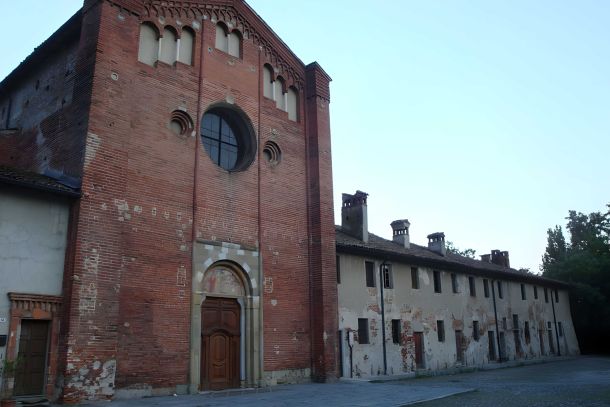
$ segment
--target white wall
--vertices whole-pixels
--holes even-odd
[[[411,282],[411,265],[392,263],[394,289],[384,289],[385,323],[388,374],[400,374],[414,370],[414,353],[413,332],[423,332],[425,368],[432,370],[450,368],[456,366],[477,366],[489,363],[489,346],[488,331],[496,331],[490,278],[490,295],[487,299],[484,295],[483,277],[475,275],[476,296],[470,296],[468,274],[457,273],[458,293],[453,293],[450,272],[441,271],[442,293],[434,293],[433,269],[418,266],[420,289],[413,289]],[[339,306],[339,327],[342,331],[358,329],[358,318],[369,318],[369,344],[360,344],[356,341],[353,350],[353,377],[383,374],[383,367],[380,301],[379,260],[339,253],[341,282],[338,286]],[[509,360],[536,358],[542,356],[538,336],[539,327],[545,327],[545,356],[549,351],[547,324],[553,317],[550,288],[548,304],[544,301],[544,289],[538,285],[538,300],[534,299],[532,283],[525,283],[526,299],[522,300],[519,282],[503,280],[503,299],[498,299],[497,284],[495,289],[499,328],[505,334],[506,356]],[[578,345],[571,320],[568,293],[559,289],[559,303],[554,303],[557,320],[562,322],[564,334],[560,341],[562,355],[578,353]],[[376,288],[366,287],[364,260],[375,261]],[[464,363],[457,363],[455,330],[462,330],[464,337]],[[393,344],[391,319],[401,319],[401,344]],[[349,348],[344,340],[343,347],[343,375],[349,377]],[[436,320],[444,320],[445,340],[439,343]],[[513,333],[517,328],[523,352],[517,355]],[[473,321],[479,321],[479,340],[473,339]],[[524,329],[525,321],[529,322],[530,338],[526,344]],[[513,328],[513,314],[518,314],[519,326]],[[502,320],[505,316],[508,326],[503,330]],[[557,350],[555,332],[553,324],[553,341]],[[499,355],[496,336],[495,346],[496,356]]]
[[[0,322],[0,334],[8,334],[9,306],[8,292],[15,292],[54,295],[61,295],[65,252],[66,248],[69,210],[69,202],[64,198],[10,188],[2,185],[0,189]],[[0,348],[0,356],[4,356],[5,348]]]

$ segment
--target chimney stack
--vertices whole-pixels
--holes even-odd
[[[406,219],[401,220],[392,221],[391,226],[393,230],[393,241],[399,244],[405,248],[410,248],[410,241],[409,232],[410,222]]]
[[[489,254],[485,254],[480,256],[482,262],[487,263],[491,263],[491,255]]]
[[[364,242],[368,242],[368,226],[367,203],[367,193],[358,190],[354,195],[342,193],[342,208],[341,213],[342,217],[342,221],[341,225],[344,232]]]
[[[443,256],[446,255],[445,236],[444,232],[437,232],[427,236],[428,240],[428,248],[433,251]]]
[[[509,255],[508,251],[492,250],[491,253],[491,263],[505,267],[510,267],[509,256]]]

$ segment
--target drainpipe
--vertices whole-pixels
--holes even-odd
[[[495,287],[496,281],[494,280],[490,280],[491,283],[492,293],[493,304],[495,320],[496,332],[496,340],[498,348],[498,362],[502,362],[503,358],[502,351],[500,344],[499,328],[497,311],[496,302],[495,291]]]
[[[551,300],[553,315],[555,329],[557,346],[557,356],[561,356],[560,345],[559,340],[558,329],[557,325],[555,309],[554,304],[558,297],[558,293],[559,292],[555,291],[555,300],[553,300],[553,291],[551,291]]]
[[[380,289],[381,307],[382,329],[382,345],[383,357],[384,371],[384,375],[387,375],[387,364],[386,341],[385,317],[384,296],[384,283],[383,274],[384,270],[387,265],[385,259],[380,265]]]

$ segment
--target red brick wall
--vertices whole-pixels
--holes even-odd
[[[65,401],[74,401],[80,398],[101,398],[112,393],[111,384],[118,388],[168,388],[187,383],[189,355],[192,237],[260,247],[264,276],[273,283],[263,290],[265,371],[310,368],[312,360],[322,358],[315,369],[319,375],[334,374],[334,340],[336,333],[336,287],[333,295],[329,277],[334,274],[334,239],[328,112],[310,117],[301,93],[301,121],[294,123],[269,100],[262,98],[261,66],[272,58],[251,37],[243,40],[243,58],[235,59],[214,48],[215,25],[207,18],[196,33],[194,66],[157,64],[154,68],[136,61],[140,18],[103,1],[89,9],[88,14],[101,16],[83,180],[83,194],[79,214],[69,312],[70,333],[67,343]],[[257,158],[247,170],[227,173],[212,162],[198,140],[199,119],[210,104],[231,100],[248,115],[258,136]],[[168,128],[172,110],[184,108],[195,121],[195,137],[176,137]],[[282,162],[273,167],[261,158],[263,144],[272,138],[282,150]],[[293,59],[290,68],[304,80],[305,68]],[[310,297],[324,301],[314,307],[317,316],[312,319]],[[324,331],[331,339],[331,348],[324,348]],[[107,383],[113,372],[116,360],[116,383]],[[166,16],[165,24],[177,26],[176,20]],[[312,358],[311,337],[318,347]],[[311,276],[316,279],[313,291],[309,290]],[[192,19],[182,15],[180,20],[187,25]],[[305,126],[317,129],[315,133],[305,132]]]

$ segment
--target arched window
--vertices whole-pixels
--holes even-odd
[[[140,32],[138,56],[139,61],[152,66],[157,61],[159,54],[159,35],[157,30],[151,23],[144,23],[140,25]]]
[[[263,87],[264,93],[264,97],[268,98],[273,99],[273,69],[270,65],[266,64],[265,64],[263,68],[263,80],[264,84]]]
[[[298,121],[298,92],[295,88],[291,86],[288,90],[287,95],[287,105],[288,119],[294,121]]]
[[[229,49],[228,28],[222,22],[216,23],[216,34],[215,47],[220,50],[228,53]]]
[[[286,97],[284,91],[284,82],[283,78],[279,77],[278,76],[276,80],[274,83],[274,94],[276,102],[276,107],[281,110],[286,111]]]
[[[179,54],[178,60],[184,64],[193,65],[194,34],[190,28],[186,27],[183,28],[179,44]]]
[[[239,32],[240,31],[233,30],[228,36],[228,53],[233,56],[239,58],[241,54],[241,36]]]
[[[256,141],[253,128],[251,123],[244,114],[234,108],[222,105],[213,108],[209,110],[204,114],[201,125],[201,131],[202,143],[209,156],[215,164],[228,171],[238,171],[247,168],[253,160],[256,148]]]
[[[176,61],[177,53],[177,36],[173,28],[169,27],[165,27],[160,43],[161,51],[160,50],[159,60],[163,62],[168,64],[172,64]]]

